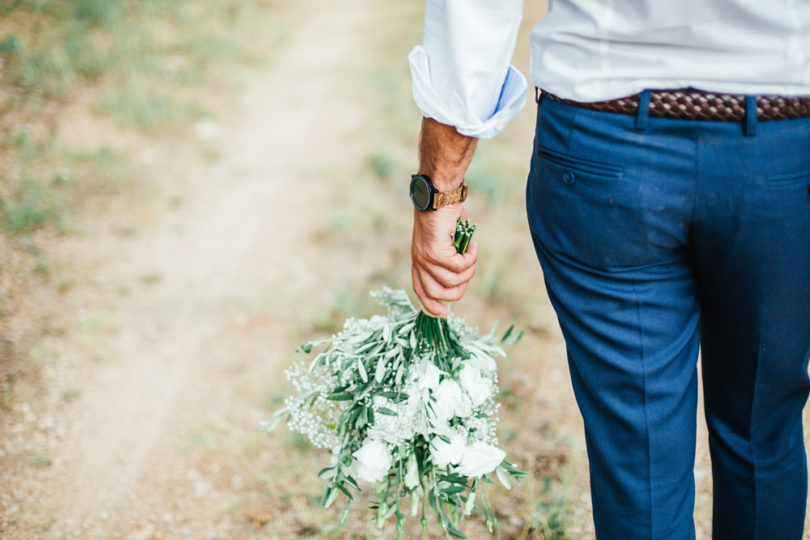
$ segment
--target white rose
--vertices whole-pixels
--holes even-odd
[[[460,386],[455,380],[449,379],[443,380],[434,394],[435,408],[438,423],[441,424],[445,423],[455,416],[466,418],[472,414],[472,405],[469,399],[462,391]]]
[[[489,380],[482,377],[479,369],[471,365],[465,365],[459,373],[459,380],[462,387],[469,397],[474,407],[478,406],[491,396],[492,385]]]
[[[431,442],[430,447],[431,458],[434,464],[440,467],[445,467],[449,464],[459,464],[462,460],[465,454],[466,448],[466,440],[464,436],[456,434],[450,437],[450,444],[438,437],[434,438]]]
[[[487,444],[480,441],[476,441],[471,445],[465,451],[459,467],[460,474],[470,477],[479,477],[492,471],[502,462],[505,457],[505,452],[496,447]]]
[[[411,376],[416,386],[420,391],[429,390],[435,390],[439,385],[439,381],[441,372],[430,359],[426,358],[411,371]]]
[[[382,442],[370,438],[366,438],[361,447],[353,454],[356,460],[353,466],[353,473],[361,480],[368,482],[376,482],[385,478],[389,471],[392,463],[391,455],[386,446]]]

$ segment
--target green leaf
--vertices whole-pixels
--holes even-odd
[[[337,393],[326,396],[326,399],[336,401],[348,401],[354,398],[354,393]]]
[[[263,425],[265,432],[269,433],[275,429],[280,423],[283,420],[284,416],[283,414],[278,414],[273,416],[270,420],[264,423]]]
[[[496,469],[496,475],[498,479],[501,483],[507,490],[511,490],[511,481],[510,483],[509,475],[503,467],[499,466]]]
[[[346,475],[344,479],[350,486],[358,490],[358,491],[361,489],[354,478],[350,475]]]
[[[349,505],[348,503],[341,514],[339,521],[339,525],[344,525],[347,521],[349,514]]]
[[[377,393],[377,395],[387,398],[395,402],[400,402],[408,399],[408,394],[402,392],[385,391]]]
[[[507,330],[502,338],[501,337],[500,344],[508,346],[514,346],[520,341],[524,334],[524,330],[517,331],[513,333],[514,325],[511,325]]]
[[[398,414],[394,411],[385,407],[380,407],[376,409],[376,413],[377,412],[384,415],[393,416],[398,416]]]
[[[464,510],[464,514],[467,515],[471,514],[473,510],[475,505],[476,494],[475,490],[468,495],[466,502]]]
[[[364,364],[358,356],[357,362],[358,370],[363,383],[368,383],[368,377]]]
[[[337,497],[339,493],[337,489],[331,488],[328,490],[329,494],[323,504],[324,508],[328,508],[333,504]]]
[[[442,511],[443,519],[443,524],[447,531],[453,536],[459,538],[468,538],[465,534],[459,530],[455,524],[449,516]]]
[[[338,484],[338,489],[344,493],[350,500],[353,500],[353,496],[343,484]]]
[[[464,491],[467,489],[466,485],[453,485],[446,488],[442,489],[443,494],[452,495]]]
[[[375,381],[378,383],[382,383],[385,377],[387,365],[387,362],[384,359],[378,360],[375,370]]]

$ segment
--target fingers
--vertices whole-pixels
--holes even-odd
[[[442,245],[436,248],[428,247],[421,248],[415,245],[413,249],[412,256],[414,262],[426,267],[433,267],[445,270],[455,274],[464,274],[474,267],[477,261],[477,247],[472,241],[466,253],[462,255],[456,252],[452,244]],[[434,275],[436,279],[441,281],[446,278],[439,269]],[[460,281],[467,281],[470,279],[463,279]]]
[[[456,301],[460,300],[466,291],[467,283],[451,288],[445,288],[433,279],[429,274],[413,268],[412,271],[414,290],[422,303],[426,311],[435,316],[445,317],[449,314],[448,309],[443,302]]]
[[[474,277],[476,270],[475,265],[471,266],[462,272],[454,272],[438,265],[428,264],[421,267],[429,274],[431,278],[441,286],[447,289],[455,288],[470,281]]]
[[[462,205],[445,207],[434,212],[414,212],[414,225],[411,254],[412,258],[412,275],[414,290],[428,313],[437,316],[447,316],[448,312],[444,302],[457,301],[464,295],[468,283],[474,276],[478,253],[476,244],[471,242],[465,254],[458,254],[452,242],[458,216],[467,214]]]
[[[449,313],[448,309],[443,303],[428,296],[422,285],[421,279],[415,267],[412,267],[412,278],[414,291],[417,295],[421,302],[425,311],[431,315],[438,317],[446,317]]]

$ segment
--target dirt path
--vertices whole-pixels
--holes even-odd
[[[208,122],[186,141],[168,141],[147,170],[158,175],[165,198],[130,238],[117,234],[112,215],[109,232],[99,222],[81,238],[70,239],[64,249],[83,253],[94,266],[95,281],[70,292],[78,309],[76,331],[51,341],[50,351],[65,353],[60,364],[46,368],[43,380],[53,382],[50,398],[27,405],[31,422],[19,422],[20,447],[36,447],[51,463],[22,477],[6,497],[11,499],[9,516],[23,527],[10,527],[2,535],[40,533],[51,538],[170,538],[240,538],[251,534],[253,524],[268,520],[261,507],[243,512],[255,483],[238,464],[268,454],[257,423],[268,416],[266,384],[276,378],[294,346],[279,321],[296,320],[296,307],[318,283],[317,266],[325,264],[308,245],[315,220],[305,218],[325,202],[323,171],[342,163],[362,160],[350,144],[334,145],[332,141],[346,140],[363,121],[362,103],[348,100],[341,86],[359,60],[356,55],[371,46],[362,42],[374,22],[374,1],[354,0],[351,9],[329,10],[326,2],[300,2],[288,16],[297,26],[267,72],[255,78],[237,106],[216,124]],[[70,354],[84,336],[95,340],[99,359],[91,361]],[[212,166],[200,158],[200,145],[222,157]],[[104,331],[85,329],[102,320]],[[16,448],[11,441],[3,454],[13,455]]]

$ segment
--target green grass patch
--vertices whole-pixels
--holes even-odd
[[[256,58],[273,33],[280,33],[279,27],[265,24],[270,17],[268,6],[235,0],[71,0],[11,0],[0,3],[0,16],[5,21],[0,32],[0,165],[0,235],[27,235],[43,228],[65,230],[72,210],[81,206],[89,197],[120,186],[130,167],[124,158],[105,148],[80,155],[53,146],[57,134],[59,106],[83,97],[97,113],[113,118],[124,130],[144,131],[185,126],[188,121],[209,115],[199,96],[211,93],[212,71],[220,69],[214,82],[222,89],[221,67]],[[206,84],[203,93],[195,87]]]

